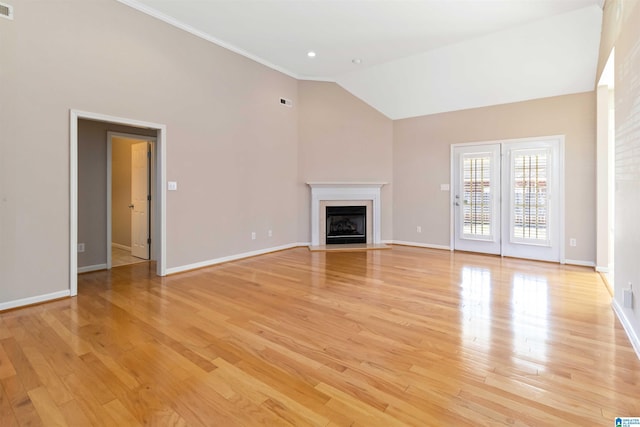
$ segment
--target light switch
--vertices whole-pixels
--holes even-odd
[[[171,191],[177,191],[177,182],[173,181],[169,181],[168,184],[168,190]]]

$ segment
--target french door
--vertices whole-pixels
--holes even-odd
[[[497,254],[501,254],[501,232],[500,209],[501,175],[500,158],[501,148],[500,144],[490,144],[486,145],[461,146],[454,149],[455,166],[454,203],[455,233],[454,249],[461,250]]]
[[[455,146],[453,150],[453,171],[454,249],[557,262],[561,260],[561,180],[560,167],[562,151],[562,137],[550,137],[488,144]]]

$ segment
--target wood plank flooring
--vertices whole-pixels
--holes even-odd
[[[82,426],[219,426],[288,425],[339,426],[558,425],[611,426],[615,416],[640,416],[640,363],[610,306],[610,297],[599,276],[590,269],[462,253],[396,246],[391,250],[359,252],[311,252],[304,247],[162,278],[155,277],[153,262],[79,275],[79,297],[12,311],[0,313],[0,426],[55,425]]]
[[[112,247],[111,252],[112,250],[112,267],[115,267],[125,265],[133,264],[143,262],[148,262],[148,260],[142,259],[131,255],[131,251],[116,247]]]

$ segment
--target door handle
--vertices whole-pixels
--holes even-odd
[[[131,209],[135,208],[134,207],[134,204],[130,204],[127,206]]]
[[[455,202],[455,206],[460,206],[459,202]]]

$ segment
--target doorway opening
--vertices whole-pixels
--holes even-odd
[[[154,259],[152,252],[155,245],[151,236],[155,223],[155,217],[152,202],[156,199],[155,188],[152,184],[155,180],[155,165],[153,153],[155,152],[156,138],[110,131],[107,136],[107,268],[143,262]]]
[[[156,262],[156,274],[160,276],[166,276],[166,189],[163,184],[166,180],[166,125],[76,110],[70,110],[70,158],[69,162],[70,202],[69,209],[70,213],[69,242],[69,287],[71,296],[77,295],[78,254],[79,250],[78,239],[78,203],[79,199],[78,188],[79,172],[78,149],[78,129],[80,120],[86,120],[118,126],[119,125],[136,128],[155,133],[156,137],[151,161],[154,179],[151,183],[152,189],[152,195],[155,195],[155,200],[151,199],[151,208],[149,212],[153,219],[150,233],[152,241],[150,258]],[[106,237],[106,224],[100,241],[102,242]],[[106,267],[107,254],[104,254],[104,262]],[[102,164],[102,169],[106,163],[103,156]],[[106,191],[106,184],[102,191]],[[100,247],[105,249],[106,245]],[[106,173],[102,176],[106,178]]]
[[[605,282],[613,294],[612,285],[614,281],[615,204],[615,69],[615,49],[614,47],[607,61],[598,84],[597,97],[597,197],[596,270],[605,276]]]

